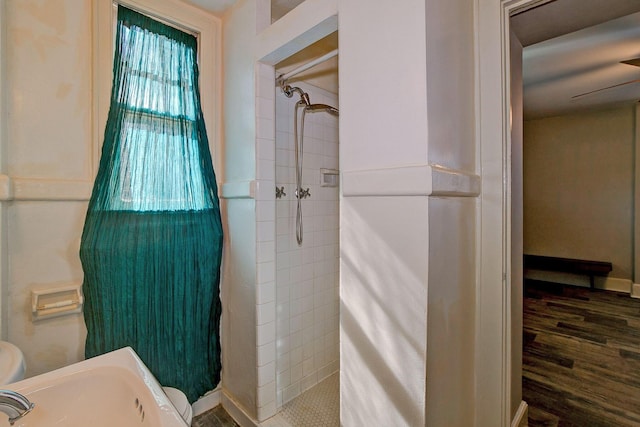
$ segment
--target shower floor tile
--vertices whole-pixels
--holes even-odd
[[[335,373],[330,376],[302,394],[293,400],[283,405],[280,415],[292,426],[299,427],[339,427],[340,423],[339,387],[339,374]]]
[[[339,380],[339,373],[336,372],[288,403],[283,405],[280,412],[265,422],[261,423],[261,427],[340,427]],[[221,404],[193,419],[192,427],[240,427],[224,409]]]

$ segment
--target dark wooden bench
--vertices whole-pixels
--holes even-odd
[[[584,260],[524,254],[524,268],[529,269],[570,273],[588,275],[590,279],[590,286],[594,289],[594,276],[605,276],[612,271],[612,263],[610,262]]]

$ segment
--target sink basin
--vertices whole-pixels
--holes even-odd
[[[87,427],[186,427],[187,425],[170,401],[155,378],[131,348],[125,348],[99,356],[41,375],[0,387],[21,393],[35,404],[35,408],[23,418],[15,422],[14,427]],[[0,427],[9,426],[8,417],[0,412]]]

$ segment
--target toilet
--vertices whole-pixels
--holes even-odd
[[[22,351],[14,345],[5,341],[0,341],[0,385],[4,385],[16,382],[24,379],[26,367]]]
[[[163,387],[164,392],[170,400],[173,405],[180,414],[187,424],[187,425],[191,426],[192,418],[192,408],[188,401],[187,397],[181,390],[171,387]]]

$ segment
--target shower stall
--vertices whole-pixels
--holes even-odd
[[[223,292],[226,310],[223,316],[223,348],[224,358],[222,404],[241,425],[277,426],[306,425],[295,414],[309,416],[310,410],[297,411],[295,407],[316,407],[314,423],[339,426],[339,370],[340,358],[339,305],[340,248],[339,113],[337,51],[326,60],[320,58],[338,49],[337,2],[307,0],[281,18],[281,22],[268,22],[261,2],[239,2],[228,16],[225,37],[229,54],[225,61],[225,92],[248,95],[225,97],[225,134],[229,142],[225,147],[226,167],[222,192],[230,242],[227,246]],[[259,35],[253,40],[246,31],[254,16],[259,17]],[[291,31],[281,31],[286,27],[303,33],[304,43],[293,43]],[[243,44],[231,42],[243,37]],[[321,401],[313,398],[318,390]]]
[[[276,378],[277,406],[286,410],[287,404],[307,390],[338,372],[339,368],[339,247],[338,127],[338,98],[336,94],[300,81],[291,84],[285,81],[276,90],[276,132],[275,151],[276,215]]]

